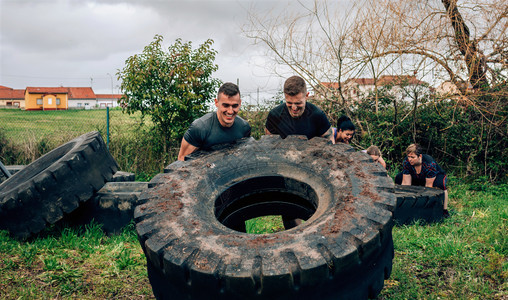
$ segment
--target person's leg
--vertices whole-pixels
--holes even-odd
[[[445,217],[449,217],[448,206],[448,197],[447,182],[447,178],[446,174],[438,174],[433,184],[433,188],[434,187],[444,190],[445,200],[444,198],[444,203],[443,207],[444,209],[443,213]]]
[[[289,218],[289,217],[282,215],[283,224],[286,231],[287,230],[293,228],[301,224],[302,222],[302,220],[300,219]]]

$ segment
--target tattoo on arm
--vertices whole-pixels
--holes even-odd
[[[331,126],[322,136],[323,137],[329,139],[333,136],[333,130]]]

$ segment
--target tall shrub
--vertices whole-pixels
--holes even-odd
[[[162,47],[163,37],[157,34],[151,43],[145,47],[142,53],[131,56],[126,61],[125,67],[116,74],[122,82],[121,87],[123,94],[120,103],[126,113],[140,111],[143,117],[149,116],[154,124],[159,134],[163,136],[165,144],[164,148],[167,152],[173,144],[178,143],[191,122],[205,113],[206,109],[206,103],[214,99],[214,94],[220,83],[218,79],[212,78],[212,73],[219,68],[214,62],[216,51],[211,48],[213,41],[209,39],[194,50],[190,41],[185,43],[179,39],[166,50]]]

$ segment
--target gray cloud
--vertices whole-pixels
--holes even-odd
[[[253,46],[252,41],[242,36],[240,27],[244,22],[252,0],[191,0],[183,1],[169,0],[131,1],[25,0],[0,0],[0,85],[23,89],[27,86],[57,86],[61,85],[76,86],[92,86],[97,93],[110,93],[112,78],[114,93],[118,91],[115,73],[124,66],[124,62],[129,56],[141,52],[144,46],[148,45],[156,34],[164,35],[164,44],[168,46],[177,38],[192,42],[196,46],[209,38],[215,41],[214,48],[219,52],[215,62],[219,65],[219,70],[215,76],[225,81],[240,81],[241,88],[249,94],[260,89],[273,90],[280,86],[280,80],[267,74],[262,65],[265,51],[259,46]],[[265,7],[273,6],[274,1],[256,1],[256,6]]]

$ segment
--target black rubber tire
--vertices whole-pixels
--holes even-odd
[[[394,219],[397,224],[403,225],[408,225],[413,223],[418,220],[428,223],[438,222],[442,220],[443,216],[444,202],[445,197],[444,190],[419,186],[409,186],[395,185],[395,193],[397,201],[397,205],[394,214]]]
[[[18,172],[26,166],[24,165],[9,165],[5,166],[8,171],[9,171],[11,175],[13,175],[17,172]]]
[[[12,175],[9,170],[5,167],[1,161],[0,162],[0,183],[6,180],[10,177],[12,176]]]
[[[133,173],[122,171],[117,171],[113,176],[111,180],[111,182],[131,182],[135,181],[135,174]]]
[[[90,223],[93,219],[97,223],[102,225],[102,230],[109,235],[121,233],[122,229],[132,221],[134,209],[137,204],[138,197],[143,190],[147,188],[148,182],[108,182],[88,201],[80,205],[80,207],[71,213],[65,221],[70,225],[78,225]]]
[[[141,194],[134,214],[138,236],[147,260],[148,274],[156,299],[364,299],[376,297],[391,272],[393,253],[392,228],[393,224],[392,213],[396,203],[393,191],[393,183],[381,166],[373,162],[367,154],[358,152],[346,144],[332,145],[324,138],[316,138],[309,141],[303,136],[290,136],[283,140],[278,136],[263,136],[259,141],[243,139],[218,151],[193,155],[191,160],[175,162],[166,168],[167,173],[156,175],[149,184],[149,188]],[[272,234],[255,235],[242,232],[242,221],[261,215],[273,214],[300,218],[312,208],[316,212],[304,223],[292,229]]]
[[[105,183],[110,180],[119,167],[107,149],[103,140],[98,132],[90,132],[74,139],[54,149],[25,167],[0,185],[0,229],[8,229],[11,235],[17,238],[24,239],[44,229],[47,224],[53,224],[62,218],[64,214],[69,213],[76,209],[80,202],[89,200],[96,191],[100,190]]]

